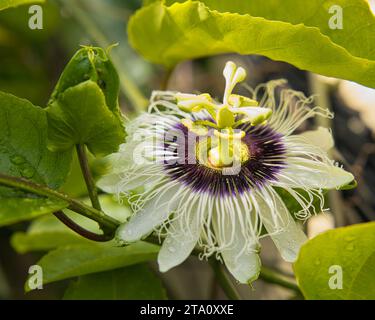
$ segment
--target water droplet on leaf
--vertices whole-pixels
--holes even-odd
[[[25,158],[21,157],[23,156],[16,155],[14,157],[13,155],[10,159],[10,160],[13,164],[18,165],[22,164],[26,162]]]
[[[35,172],[35,170],[30,167],[28,167],[23,169],[22,168],[21,174],[23,177],[29,179],[33,177]]]
[[[354,250],[354,245],[352,244],[348,244],[346,247],[347,250],[352,251]]]

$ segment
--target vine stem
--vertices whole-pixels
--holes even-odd
[[[294,291],[299,294],[301,294],[301,292],[297,284],[291,281],[284,276],[277,272],[269,268],[262,266],[260,275],[260,279],[261,279],[266,282],[279,285],[285,288],[290,289]]]
[[[102,210],[98,196],[97,189],[93,178],[90,170],[87,157],[86,148],[84,145],[80,144],[79,143],[76,147],[78,157],[82,173],[83,173],[84,178],[92,205],[96,210],[102,211]]]
[[[226,273],[223,269],[221,262],[214,258],[212,258],[208,260],[210,264],[220,285],[228,298],[228,299],[233,300],[242,300],[241,296],[240,295]]]
[[[107,215],[103,212],[72,198],[65,194],[52,189],[46,186],[38,184],[22,178],[10,176],[0,173],[0,185],[18,189],[41,196],[57,199],[64,201],[68,204],[67,208],[71,210],[95,221],[103,228],[112,232],[117,229],[120,222],[113,218]]]
[[[54,213],[54,214],[57,218],[69,228],[71,229],[83,237],[93,241],[100,242],[104,242],[112,240],[114,236],[114,232],[111,232],[111,234],[99,234],[91,232],[77,224],[77,223],[68,217],[65,213],[61,211],[58,211]]]

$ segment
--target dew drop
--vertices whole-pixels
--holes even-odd
[[[13,155],[10,159],[10,160],[13,164],[18,165],[25,163],[26,161],[22,156],[16,155],[14,157]]]
[[[354,250],[354,245],[352,244],[348,244],[346,247],[347,250],[352,251]]]
[[[33,169],[29,167],[22,169],[21,174],[23,177],[29,179],[33,177],[35,172],[34,169]]]
[[[170,246],[168,247],[168,251],[172,253],[176,252],[176,249],[174,247]]]
[[[321,264],[319,263],[321,263],[319,259],[316,259],[314,263],[316,264],[314,265],[318,265],[317,266]]]

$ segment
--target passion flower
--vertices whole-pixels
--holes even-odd
[[[334,145],[330,130],[322,128],[300,134],[292,134],[304,121],[317,115],[331,117],[331,113],[324,108],[311,106],[312,98],[307,98],[300,92],[282,88],[284,80],[273,81],[259,86],[250,92],[251,97],[232,94],[235,85],[245,79],[246,75],[244,68],[237,68],[233,62],[228,62],[224,70],[226,82],[223,102],[217,102],[208,94],[196,95],[165,91],[153,93],[148,113],[144,113],[127,124],[127,140],[118,153],[111,155],[112,171],[99,181],[99,186],[105,191],[128,197],[135,214],[117,230],[117,238],[124,243],[138,241],[155,231],[164,239],[158,258],[160,270],[164,272],[184,261],[197,245],[203,250],[202,258],[215,254],[216,258],[223,260],[231,274],[241,283],[249,283],[258,277],[261,265],[259,257],[261,237],[271,236],[285,261],[294,261],[302,244],[307,240],[295,218],[305,220],[315,209],[313,202],[318,197],[322,211],[324,207],[323,190],[340,187],[351,182],[354,177],[328,158],[327,150]],[[297,201],[301,208],[300,212],[289,212],[283,200],[275,188],[282,189]]]

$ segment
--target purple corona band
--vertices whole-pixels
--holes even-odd
[[[193,190],[199,192],[207,192],[214,195],[234,195],[241,194],[254,188],[258,188],[268,182],[277,180],[277,174],[281,169],[285,167],[285,157],[286,151],[285,146],[282,140],[282,136],[267,125],[259,125],[255,127],[248,125],[244,125],[237,128],[245,132],[242,142],[247,146],[250,153],[250,158],[242,164],[239,173],[232,175],[224,175],[221,170],[216,170],[199,163],[189,163],[189,150],[196,148],[188,148],[188,129],[182,124],[176,125],[176,131],[183,132],[186,138],[181,141],[186,141],[185,146],[179,146],[181,150],[185,150],[180,157],[175,147],[177,139],[173,139],[175,155],[178,160],[172,164],[164,163],[164,168],[172,180],[179,181]],[[166,141],[164,145],[165,150],[171,150],[171,144]]]

